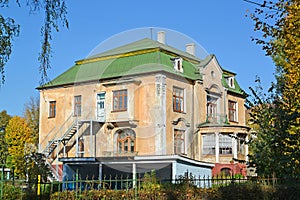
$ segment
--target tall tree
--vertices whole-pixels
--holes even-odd
[[[257,4],[259,6],[251,16],[255,23],[255,30],[263,33],[263,37],[254,39],[259,44],[261,44],[267,55],[271,56],[276,65],[276,82],[271,89],[274,93],[269,94],[270,102],[256,101],[254,106],[258,107],[264,104],[268,105],[265,109],[269,110],[271,116],[269,120],[269,125],[264,129],[261,125],[266,122],[257,121],[258,125],[257,135],[266,135],[265,141],[271,148],[272,153],[271,158],[276,161],[273,166],[272,172],[279,176],[300,176],[300,61],[300,36],[299,32],[300,28],[300,0],[279,0],[277,1],[266,1],[262,4]],[[256,153],[252,158],[257,164],[263,162],[263,158],[257,156],[263,149],[263,145],[261,148],[257,148]],[[262,118],[262,114],[265,110],[254,110],[254,114]],[[258,137],[257,144],[262,143],[262,139]],[[259,95],[255,95],[258,100]],[[258,168],[262,167],[258,165]]]
[[[65,0],[28,0],[26,5],[30,7],[30,13],[34,13],[42,10],[45,12],[44,17],[44,24],[41,28],[42,43],[41,50],[39,54],[38,59],[40,63],[39,71],[41,76],[41,85],[47,81],[48,81],[47,70],[51,67],[50,63],[50,59],[52,55],[51,43],[53,30],[57,32],[59,31],[59,22],[64,26],[68,27],[68,22],[66,17],[67,11]],[[8,17],[6,18],[0,14],[0,70],[2,81],[1,83],[3,84],[5,79],[4,68],[6,63],[9,59],[12,52],[12,46],[14,37],[18,36],[20,29],[20,25],[16,24],[13,18]],[[10,0],[0,0],[0,7],[3,9],[9,7]],[[14,0],[20,7],[21,5],[19,0]]]
[[[30,100],[23,106],[25,107],[24,112],[24,117],[29,127],[31,128],[32,132],[31,131],[32,136],[31,136],[35,145],[37,146],[39,141],[39,98],[30,97]]]
[[[11,116],[6,113],[8,112],[4,110],[0,112],[0,163],[2,166],[6,163],[7,151],[7,145],[5,139],[5,129],[8,123],[11,118]]]
[[[7,163],[8,167],[13,168],[15,169],[15,173],[21,176],[21,177],[25,177],[26,172],[27,174],[27,169],[29,165],[28,160],[26,160],[26,157],[32,152],[31,147],[35,145],[33,145],[33,140],[31,136],[31,130],[27,123],[26,123],[25,119],[18,116],[14,116],[14,117],[10,119],[8,124],[5,130],[6,131],[5,136],[6,142],[8,146],[8,154]]]

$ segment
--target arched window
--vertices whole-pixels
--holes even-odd
[[[231,176],[232,172],[231,174],[231,169],[229,168],[222,168],[221,170],[221,174],[224,176]]]
[[[129,129],[121,129],[123,130],[119,130],[117,134],[117,149],[118,153],[122,153],[133,152],[135,151],[135,132],[133,130]]]

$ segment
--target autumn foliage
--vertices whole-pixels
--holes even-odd
[[[271,56],[276,66],[275,76],[276,81],[269,90],[267,95],[261,90],[253,90],[254,95],[252,119],[256,126],[257,138],[252,156],[253,163],[256,164],[261,175],[268,174],[283,177],[300,177],[300,36],[299,32],[300,28],[300,0],[278,0],[276,1],[266,1],[258,7],[251,16],[255,23],[255,31],[261,31],[262,37],[254,40],[259,44],[261,44],[267,55]]]
[[[16,175],[17,173],[20,177],[24,177],[26,172],[26,155],[25,148],[27,144],[31,144],[33,141],[31,135],[31,131],[32,132],[25,120],[25,119],[18,116],[14,116],[9,122],[6,128],[5,139],[8,147],[8,151],[7,166],[14,169]]]

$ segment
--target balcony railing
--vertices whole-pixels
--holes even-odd
[[[217,124],[229,124],[228,120],[227,115],[219,114],[215,115],[206,115],[206,123]]]
[[[102,155],[105,157],[124,157],[137,156],[138,154],[139,153],[135,151],[131,152],[124,152],[108,151],[104,151]]]

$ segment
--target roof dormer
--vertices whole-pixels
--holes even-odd
[[[228,76],[226,79],[226,81],[229,87],[231,88],[235,88],[235,83],[234,85],[235,79],[234,81],[234,76]]]
[[[172,60],[174,70],[178,71],[179,72],[183,73],[182,58],[180,57],[176,57],[170,60]]]

